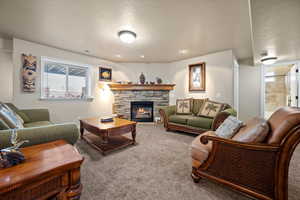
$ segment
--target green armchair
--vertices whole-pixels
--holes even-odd
[[[29,142],[24,144],[23,147],[28,146],[49,142],[57,140],[62,139],[71,144],[75,144],[79,137],[79,130],[76,124],[72,123],[55,124],[50,121],[50,117],[48,109],[31,109],[21,110],[14,106],[13,104],[7,103],[7,105],[19,115],[23,119],[24,123],[24,128],[18,130],[18,136],[19,140],[29,140]],[[2,127],[0,131],[0,148],[5,148],[11,146],[10,139],[10,130]]]

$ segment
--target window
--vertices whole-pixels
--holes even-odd
[[[42,65],[42,69],[41,98],[44,99],[85,99],[89,98],[90,94],[90,73],[88,65],[84,65],[76,64],[49,58],[42,57],[41,61]]]

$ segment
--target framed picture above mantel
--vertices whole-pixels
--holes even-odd
[[[189,91],[205,91],[206,89],[206,69],[205,62],[200,62],[202,63],[198,63],[189,65]]]
[[[110,68],[103,67],[99,67],[99,81],[110,81],[108,82],[112,81],[112,69]]]

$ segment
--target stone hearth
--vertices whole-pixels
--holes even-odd
[[[153,101],[154,105],[154,117],[159,117],[158,106],[168,106],[169,104],[169,91],[167,90],[137,90],[115,90],[114,92],[113,90],[115,101],[115,102],[113,106],[113,110],[115,114],[123,115],[127,118],[130,119],[130,105],[131,101]]]

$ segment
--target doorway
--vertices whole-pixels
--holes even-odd
[[[264,66],[264,72],[263,76],[264,82],[264,116],[267,120],[279,107],[288,106],[299,107],[298,97],[299,95],[299,72],[297,64],[288,64],[286,65]]]

